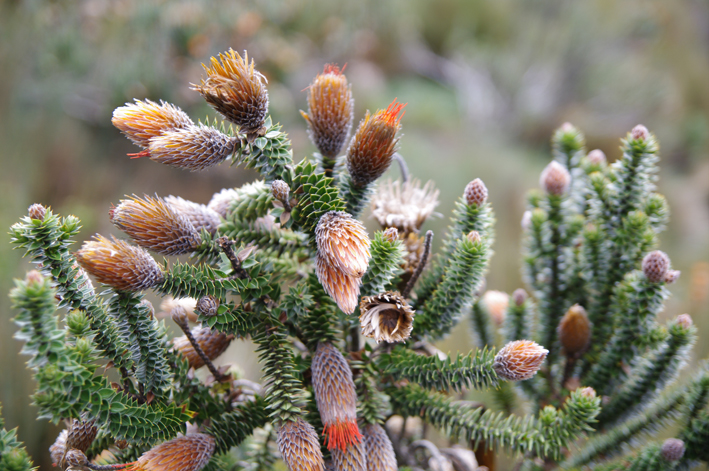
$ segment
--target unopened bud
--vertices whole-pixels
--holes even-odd
[[[643,124],[637,124],[631,131],[631,138],[634,140],[642,140],[644,141],[648,139],[650,135],[649,131]]]
[[[162,102],[158,104],[149,100],[141,101],[136,99],[134,103],[126,103],[125,106],[119,107],[114,110],[112,120],[113,125],[138,146],[148,149],[151,139],[161,135],[162,133],[186,128],[194,124],[187,114],[178,107],[169,103]]]
[[[490,316],[497,326],[501,326],[504,320],[509,301],[509,295],[505,292],[494,290],[488,290],[483,295],[482,300]]]
[[[561,344],[568,356],[573,357],[586,350],[588,346],[591,336],[591,328],[590,323],[584,308],[577,304],[569,309],[562,318],[558,326],[557,330]]]
[[[589,399],[595,399],[597,395],[596,391],[593,388],[589,387],[583,387],[580,392],[582,397]]]
[[[216,315],[220,304],[219,300],[215,297],[211,295],[205,295],[199,299],[196,306],[196,310],[200,312],[202,315],[210,317]]]
[[[66,452],[64,459],[65,465],[69,468],[77,468],[84,469],[88,464],[88,459],[85,454],[81,450],[77,449],[71,449]]]
[[[678,270],[668,270],[666,274],[664,279],[665,283],[670,284],[672,284],[678,280],[680,276],[681,272]]]
[[[288,469],[302,471],[310,470],[315,471],[323,471],[325,466],[317,434],[314,427],[299,417],[294,420],[286,421],[279,429],[277,435],[277,444],[282,457]]]
[[[467,185],[464,192],[464,196],[466,201],[468,205],[482,205],[486,200],[488,196],[488,191],[485,185],[481,179],[477,178]]]
[[[28,214],[31,219],[43,220],[46,214],[46,208],[40,204],[32,204],[28,209]]]
[[[649,253],[643,258],[642,265],[642,270],[647,279],[652,282],[657,283],[665,281],[665,278],[670,266],[670,258],[663,252],[658,250]]]
[[[185,310],[182,306],[176,305],[170,313],[172,318],[175,323],[181,326],[189,326],[187,314]]]
[[[596,149],[589,152],[587,156],[589,162],[595,165],[601,165],[606,163],[607,159],[605,154],[601,149]]]
[[[680,460],[683,456],[685,452],[685,445],[683,441],[679,439],[675,438],[666,439],[661,448],[662,457],[666,460],[671,462]]]
[[[515,381],[526,380],[532,378],[540,368],[549,351],[533,341],[525,340],[519,340],[507,343],[497,354],[494,360],[493,367],[500,378],[509,381]]]
[[[467,240],[473,243],[477,244],[481,242],[482,240],[481,235],[476,231],[470,231],[467,235]]]
[[[288,201],[289,197],[290,189],[288,185],[285,181],[278,179],[280,180],[274,180],[271,184],[271,191],[274,198],[279,201],[283,202]]]
[[[689,329],[693,324],[693,320],[689,314],[680,314],[676,319],[676,323],[685,329]]]
[[[571,180],[571,176],[567,169],[563,165],[556,161],[551,161],[543,171],[540,178],[540,184],[546,193],[558,196],[562,195],[568,191]]]
[[[515,290],[512,295],[513,302],[514,302],[516,306],[522,306],[526,300],[527,298],[527,294],[525,290],[521,288]]]
[[[390,227],[385,230],[383,234],[386,239],[390,242],[392,243],[398,240],[398,229],[395,227]]]
[[[43,282],[44,278],[42,274],[37,270],[30,270],[25,276],[25,281],[29,284],[39,284]]]
[[[143,454],[130,469],[145,471],[150,470],[166,470],[199,471],[208,463],[214,453],[216,445],[215,438],[210,435],[199,433],[177,437],[156,446]]]

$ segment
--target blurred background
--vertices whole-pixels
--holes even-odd
[[[199,81],[202,61],[229,48],[247,50],[269,82],[270,112],[291,136],[296,161],[313,152],[299,110],[307,108],[305,88],[328,61],[344,65],[356,99],[356,124],[366,111],[386,107],[395,97],[407,104],[401,150],[415,177],[434,180],[441,191],[440,218],[427,223],[440,243],[452,206],[467,182],[479,176],[487,183],[498,220],[495,254],[488,279],[488,288],[511,292],[520,286],[520,224],[526,190],[537,185],[539,173],[550,159],[549,137],[555,128],[568,120],[584,131],[589,149],[601,148],[612,162],[619,156],[619,138],[640,122],[658,135],[661,145],[660,191],[667,196],[672,210],[670,229],[662,235],[661,247],[682,272],[664,316],[689,312],[705,336],[709,333],[707,301],[709,290],[709,4],[703,0],[648,1],[478,0],[371,0],[153,1],[133,0],[39,1],[1,0],[0,13],[0,227],[9,227],[36,201],[62,214],[75,214],[83,220],[82,238],[116,232],[109,222],[106,210],[126,194],[174,194],[205,204],[214,192],[253,180],[257,175],[226,165],[196,174],[159,165],[147,159],[129,160],[125,153],[138,151],[110,124],[112,109],[134,98],[164,99],[184,108],[194,119],[215,115],[188,85]],[[0,245],[0,400],[8,428],[20,426],[19,434],[42,469],[50,468],[47,450],[58,430],[37,419],[31,404],[32,381],[19,351],[7,295],[14,277],[22,277],[30,265],[11,249],[7,235]],[[259,371],[249,343],[234,344],[222,363],[238,359],[245,376],[258,379]],[[468,351],[472,345],[466,321],[440,347],[445,351]],[[709,343],[700,341],[694,351],[694,364],[709,354]],[[367,213],[366,222],[372,231],[377,228]]]

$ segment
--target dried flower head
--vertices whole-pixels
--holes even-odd
[[[377,342],[384,341],[388,343],[401,342],[409,338],[413,327],[415,312],[398,292],[386,292],[372,296],[363,297],[360,303],[361,314],[359,318],[362,332],[365,337],[374,338]]]
[[[351,370],[347,361],[339,350],[332,343],[320,342],[312,359],[312,380],[314,393],[323,425],[324,444],[331,450],[335,448],[345,451],[348,445],[359,443],[362,439],[357,423],[357,399]]]
[[[195,307],[202,315],[210,317],[217,315],[218,310],[220,303],[218,299],[214,296],[210,295],[205,295],[200,298],[197,303]]]
[[[421,262],[425,247],[425,237],[415,232],[410,232],[404,236],[403,242],[406,250],[404,260],[401,266],[405,273],[404,278],[410,279],[410,278],[416,270]],[[397,228],[391,228],[395,230]]]
[[[571,306],[562,318],[557,328],[560,341],[567,355],[571,357],[574,357],[583,352],[588,348],[591,336],[591,326],[586,311],[582,306],[576,304]]]
[[[642,270],[646,278],[650,281],[656,283],[664,282],[667,273],[670,267],[670,258],[663,252],[658,250],[649,253],[643,258],[642,265]]]
[[[28,209],[28,214],[31,219],[40,220],[44,220],[46,213],[46,209],[43,205],[34,203]]]
[[[335,470],[340,471],[368,471],[368,461],[365,448],[363,441],[347,445],[345,451],[338,448],[331,449],[331,455],[335,466]]]
[[[178,107],[162,101],[158,104],[149,100],[141,101],[136,99],[134,103],[127,103],[123,106],[115,109],[113,113],[112,124],[134,143],[142,148],[148,148],[151,139],[160,135],[165,132],[188,128],[194,124],[187,114]]]
[[[571,182],[571,176],[568,170],[563,165],[556,161],[551,161],[543,171],[540,177],[540,184],[546,193],[558,196],[565,194],[568,190]]]
[[[649,131],[643,124],[638,124],[631,130],[630,135],[633,140],[640,140],[644,141],[648,139],[650,135]]]
[[[588,160],[591,164],[598,165],[606,164],[607,160],[605,153],[601,149],[596,149],[589,152],[587,156]]]
[[[208,359],[213,360],[217,358],[224,353],[234,338],[234,335],[222,333],[206,327],[197,327],[192,330],[192,334]],[[173,339],[174,348],[188,361],[190,367],[196,369],[200,368],[205,365],[204,361],[196,351],[186,336],[182,336]]]
[[[54,466],[59,466],[64,456],[66,449],[66,441],[68,433],[68,430],[65,429],[60,432],[55,441],[49,448],[50,455],[52,462]]]
[[[124,241],[119,240],[114,237],[110,240],[100,235],[95,235],[94,240],[84,242],[80,250],[75,253],[77,261],[88,273],[96,277],[99,282],[109,285],[120,291],[139,291],[150,288],[161,283],[164,279],[163,271],[154,259],[142,248],[133,246]]]
[[[97,435],[98,429],[95,424],[94,420],[79,420],[73,419],[68,429],[68,433],[66,439],[66,449],[76,449],[86,452]]]
[[[176,299],[171,296],[166,296],[160,304],[160,312],[155,316],[159,319],[163,319],[171,316],[172,311],[178,306],[184,309],[188,319],[191,322],[197,322],[198,318],[195,312],[197,301],[192,298],[182,298]]]
[[[69,449],[66,453],[64,457],[64,465],[68,468],[78,468],[83,469],[88,465],[89,461],[84,452],[78,449]]]
[[[223,218],[226,218],[228,212],[232,202],[239,196],[238,192],[232,188],[226,188],[214,194],[212,198],[208,204],[208,208],[213,210]]]
[[[677,317],[675,321],[678,325],[679,325],[685,329],[689,329],[693,324],[693,320],[689,314],[682,314],[678,316]]]
[[[682,273],[678,270],[668,270],[664,278],[664,282],[667,284],[672,284],[676,282],[679,278],[681,274]]]
[[[683,456],[685,452],[685,445],[683,441],[679,439],[675,438],[667,438],[664,442],[661,448],[661,454],[664,459],[671,462],[680,460]]]
[[[294,420],[285,422],[280,428],[277,433],[277,442],[279,450],[285,463],[290,471],[324,471],[324,463],[319,441],[315,430],[312,425],[299,418]]]
[[[507,308],[509,304],[509,295],[505,292],[494,290],[487,290],[484,294],[481,300],[493,320],[498,327],[501,326],[505,318]]]
[[[198,171],[219,164],[235,152],[238,144],[238,138],[228,136],[213,127],[199,125],[172,131],[167,131],[151,139],[148,148],[144,151],[134,154],[129,154],[133,158],[147,157],[156,162],[191,171]]]
[[[367,270],[370,256],[370,240],[362,223],[344,211],[332,211],[321,216],[315,230],[315,234],[318,254],[326,263],[348,275],[361,278]]]
[[[500,378],[509,381],[517,381],[529,379],[534,376],[541,366],[549,351],[531,340],[517,340],[506,344],[497,354],[494,360],[493,367]]]
[[[367,471],[396,471],[398,467],[394,450],[392,444],[387,435],[383,427],[377,424],[367,424],[362,429],[363,438],[367,459]]]
[[[596,391],[593,388],[589,387],[585,387],[580,390],[582,397],[589,399],[595,399],[597,395]]]
[[[466,185],[464,192],[464,197],[468,205],[474,205],[478,206],[483,204],[487,199],[488,195],[488,191],[485,185],[481,179],[477,178]]]
[[[187,253],[192,251],[200,245],[201,239],[194,226],[187,217],[178,212],[161,198],[146,196],[142,199],[135,196],[129,199],[122,200],[118,206],[113,208],[109,212],[109,216],[114,225],[128,234],[139,245],[164,255],[178,255]]]
[[[526,300],[528,296],[526,291],[521,288],[519,288],[513,292],[512,297],[513,301],[516,306],[522,306]]]
[[[221,222],[220,215],[215,211],[209,208],[205,205],[186,200],[180,197],[171,195],[164,198],[164,201],[172,207],[177,213],[181,214],[187,218],[198,232],[203,229],[211,234],[215,234]]]
[[[203,65],[208,77],[192,88],[199,92],[211,106],[227,120],[239,126],[241,132],[248,134],[257,132],[264,124],[268,110],[268,95],[266,87],[267,81],[263,75],[255,70],[253,60],[249,63],[246,51],[243,58],[236,52],[231,50],[210,59],[210,66]]]
[[[316,146],[321,154],[332,159],[338,155],[345,144],[350,133],[354,117],[354,100],[352,96],[351,87],[342,71],[337,65],[327,64],[322,74],[318,74],[314,80],[308,88],[308,113],[301,111],[301,115],[305,118],[309,125],[308,131],[310,139]]]
[[[347,151],[346,164],[354,185],[360,187],[364,187],[379,178],[389,167],[398,142],[396,136],[401,127],[400,122],[404,114],[398,115],[406,105],[397,103],[395,99],[386,110],[379,110],[372,116],[368,111],[365,117],[360,123]]]
[[[349,314],[353,313],[357,305],[360,291],[361,278],[348,275],[326,262],[325,259],[319,255],[316,255],[315,264],[316,274],[319,281],[327,293],[334,299],[338,306],[344,313]]]
[[[144,453],[139,459],[126,469],[130,471],[199,471],[206,465],[214,453],[216,443],[214,437],[206,434],[198,433],[178,437],[161,444]]]
[[[372,214],[378,221],[383,228],[395,227],[402,233],[418,232],[426,220],[431,216],[438,215],[435,210],[439,203],[438,199],[439,191],[434,188],[433,182],[429,181],[422,188],[419,180],[411,178],[404,183],[399,180],[393,182],[389,180],[380,184],[372,200]]]
[[[399,234],[397,228],[393,227],[391,227],[384,230],[383,234],[385,239],[392,243],[394,243],[397,239],[398,241]]]

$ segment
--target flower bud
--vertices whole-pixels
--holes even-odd
[[[74,469],[78,468],[81,469],[85,469],[89,462],[84,452],[78,449],[69,449],[66,453],[64,457],[64,463],[66,467]]]
[[[342,450],[338,448],[334,448],[331,450],[331,454],[336,471],[369,471],[368,462],[364,444],[361,440],[360,442],[347,445],[346,449]]]
[[[362,438],[357,423],[357,399],[351,370],[346,360],[340,351],[332,343],[320,342],[312,359],[311,369],[314,394],[323,425],[324,444],[331,450],[338,447],[341,451],[346,451],[348,445],[359,443]]]
[[[517,381],[529,379],[534,376],[541,366],[549,351],[531,340],[519,340],[507,343],[497,354],[494,360],[493,367],[500,378],[509,381]]]
[[[581,396],[588,399],[595,399],[597,395],[596,391],[593,388],[589,387],[585,387],[581,389]]]
[[[685,329],[689,329],[693,324],[693,320],[689,314],[682,314],[678,316],[677,317],[675,322],[679,325]]]
[[[515,290],[512,295],[513,302],[514,302],[516,306],[522,306],[526,300],[528,295],[527,294],[525,290],[521,288]]]
[[[197,433],[177,437],[161,444],[144,453],[131,467],[131,471],[199,471],[208,463],[214,453],[216,442],[213,436]]]
[[[488,290],[483,294],[481,301],[492,319],[498,327],[502,325],[505,317],[507,308],[509,304],[509,295],[505,292],[494,290]]]
[[[46,208],[40,204],[32,204],[28,209],[28,214],[31,219],[38,220],[44,220],[46,213]]]
[[[283,202],[287,202],[289,199],[290,189],[288,185],[285,181],[277,179],[271,183],[271,191],[274,198],[279,201]]]
[[[478,231],[470,231],[467,235],[467,240],[473,243],[478,244],[482,241],[482,238]]]
[[[257,132],[264,124],[268,110],[268,93],[265,85],[267,81],[263,75],[254,69],[254,62],[249,63],[247,53],[243,58],[232,49],[211,59],[209,67],[203,65],[208,77],[202,80],[200,84],[192,87],[204,97],[208,104],[229,121],[239,126],[240,132],[248,134]]]
[[[668,270],[664,278],[664,282],[667,284],[672,284],[678,280],[681,274],[682,273],[678,270]]]
[[[147,150],[136,154],[128,154],[135,158],[147,156],[153,161],[175,167],[192,171],[197,171],[217,165],[234,153],[239,143],[238,138],[232,138],[209,126],[200,125],[172,131],[167,131],[151,139]]]
[[[349,276],[362,277],[367,270],[370,256],[369,246],[370,242],[366,230],[360,221],[345,212],[339,211],[332,211],[323,215],[320,219],[315,230],[318,255],[331,265]]]
[[[96,437],[98,430],[93,419],[88,421],[74,419],[68,429],[68,433],[66,439],[66,449],[77,449],[83,452],[86,452]]]
[[[178,213],[186,217],[198,232],[204,229],[211,234],[215,234],[221,222],[219,214],[205,205],[196,203],[179,197],[170,195],[163,199],[168,204]]]
[[[392,444],[387,435],[383,427],[377,424],[368,424],[363,427],[362,431],[367,460],[367,471],[397,471],[398,468],[395,453]]]
[[[197,327],[191,330],[193,336],[209,360],[214,360],[224,353],[234,339],[234,335],[228,335],[212,329],[204,327]],[[174,348],[187,360],[191,368],[198,369],[205,365],[204,361],[201,357],[195,350],[189,339],[185,336],[181,336],[173,339]]]
[[[217,314],[220,303],[218,299],[211,295],[206,295],[201,297],[198,301],[196,305],[196,310],[200,312],[202,315],[210,317],[216,316]]]
[[[439,203],[438,199],[439,191],[433,187],[433,182],[429,181],[422,188],[419,180],[412,178],[403,183],[398,180],[393,182],[389,180],[380,184],[372,200],[372,215],[380,224],[384,228],[396,227],[402,233],[418,232],[426,220],[430,217],[436,215],[435,210]]]
[[[359,318],[363,336],[373,338],[378,342],[383,341],[389,343],[400,342],[409,338],[412,330],[415,313],[402,296],[397,292],[387,292],[372,296],[362,297],[360,304],[361,314]]]
[[[135,100],[135,103],[127,103],[123,106],[115,109],[113,113],[112,124],[134,143],[142,148],[148,148],[152,138],[159,136],[165,132],[183,129],[193,126],[194,124],[187,114],[178,107],[162,101],[158,104],[149,100],[143,101]]]
[[[358,187],[364,187],[379,178],[389,167],[398,142],[396,136],[401,127],[400,122],[404,114],[398,115],[406,105],[398,103],[394,100],[386,110],[379,110],[372,116],[368,111],[365,117],[360,123],[356,133],[352,140],[347,152],[346,164],[354,185]]]
[[[642,265],[642,270],[646,278],[650,281],[656,283],[664,282],[670,266],[670,258],[663,252],[658,250],[649,253],[643,258]]]
[[[124,241],[119,240],[113,237],[111,241],[100,235],[96,235],[92,241],[86,241],[75,255],[78,263],[90,274],[96,277],[99,282],[109,285],[120,291],[139,291],[153,287],[163,282],[164,276],[162,269],[152,257],[143,248],[132,246]]]
[[[178,255],[190,252],[197,248],[201,243],[201,239],[195,228],[188,218],[178,212],[161,198],[146,196],[142,199],[135,197],[121,201],[119,205],[109,211],[109,216],[114,225],[128,234],[139,245],[164,255]]]
[[[565,167],[556,161],[551,161],[543,171],[540,178],[540,184],[546,193],[553,195],[560,196],[564,194],[568,191],[571,181],[571,175]]]
[[[645,141],[649,138],[650,134],[649,130],[642,124],[638,124],[631,130],[630,135],[633,140],[640,140]]]
[[[317,435],[313,426],[306,422],[299,417],[294,420],[286,421],[280,428],[277,433],[277,444],[282,457],[289,471],[324,471],[324,462]]]
[[[575,304],[568,310],[562,318],[557,328],[557,332],[562,346],[569,357],[575,357],[587,349],[591,338],[591,326],[585,310],[582,306]]]
[[[356,307],[360,292],[361,278],[348,275],[337,268],[332,266],[322,257],[316,254],[315,264],[316,274],[319,281],[327,293],[334,299],[338,306],[345,314],[349,314],[353,313]]]
[[[680,460],[683,456],[685,452],[685,445],[683,441],[679,439],[675,438],[667,438],[664,442],[661,448],[661,454],[664,459],[668,461],[672,462]]]
[[[385,230],[383,234],[385,239],[389,241],[390,243],[394,243],[398,238],[399,235],[396,227],[390,227]]]
[[[602,165],[606,163],[607,159],[605,154],[601,149],[596,149],[589,152],[587,156],[588,160],[591,164],[598,165]]]
[[[308,113],[301,111],[301,115],[305,118],[309,125],[308,132],[310,138],[323,156],[333,159],[339,154],[345,144],[350,133],[354,117],[354,101],[352,96],[351,87],[341,69],[335,65],[327,64],[322,74],[318,74],[314,80],[308,88]]]
[[[464,193],[464,197],[468,205],[474,205],[479,206],[483,204],[486,200],[488,196],[488,191],[485,185],[481,179],[477,178],[466,185]]]

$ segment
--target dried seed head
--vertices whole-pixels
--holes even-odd
[[[177,211],[170,205],[160,198],[146,196],[142,198],[134,197],[121,201],[119,205],[109,211],[109,216],[114,225],[128,234],[139,245],[164,255],[178,255],[188,253],[198,247],[201,242],[199,234],[189,219]]]
[[[563,165],[556,161],[552,161],[543,171],[540,178],[540,184],[546,193],[558,196],[565,194],[569,188],[571,180],[571,176],[567,169]]]
[[[151,160],[178,168],[197,171],[219,164],[233,154],[238,143],[238,138],[229,137],[211,126],[197,125],[174,131],[167,131],[151,139],[147,150],[133,155],[133,158],[148,156]]]
[[[466,235],[467,240],[473,243],[477,244],[481,243],[482,239],[481,235],[476,231],[471,231]]]
[[[398,468],[394,450],[392,444],[387,435],[383,427],[377,424],[367,424],[362,429],[363,438],[367,459],[367,471],[397,471]]]
[[[601,149],[596,149],[589,152],[587,156],[589,162],[595,165],[601,165],[606,163],[607,161],[605,153]]]
[[[385,229],[383,234],[385,239],[392,243],[393,243],[397,240],[399,235],[396,227],[390,227],[390,228]]]
[[[178,306],[184,309],[188,319],[191,322],[197,322],[198,318],[195,312],[197,301],[192,298],[182,298],[176,299],[171,296],[167,296],[160,304],[160,312],[155,316],[159,319],[163,319],[171,316],[172,311]]]
[[[134,103],[126,103],[125,106],[119,107],[114,110],[112,120],[113,125],[138,146],[148,148],[150,143],[150,139],[158,136],[165,132],[188,128],[194,124],[187,114],[178,107],[174,105],[161,101],[160,104],[148,100],[142,101],[136,99]]]
[[[493,320],[498,327],[501,326],[504,320],[509,303],[509,295],[505,292],[493,290],[487,290],[484,294],[481,300]]]
[[[640,140],[644,141],[648,139],[650,135],[649,131],[643,124],[638,124],[632,129],[630,133],[633,140]]]
[[[312,359],[312,380],[314,393],[323,425],[324,444],[331,450],[335,448],[345,451],[348,445],[359,443],[362,439],[357,423],[356,411],[357,399],[351,370],[347,361],[339,350],[332,343],[320,342]]]
[[[46,208],[40,204],[32,204],[28,209],[28,214],[31,219],[40,220],[44,220],[46,213]]]
[[[210,317],[214,316],[217,314],[220,303],[218,299],[211,295],[205,295],[200,298],[196,305],[196,310],[200,312],[202,315]]]
[[[682,273],[678,270],[668,270],[664,278],[664,282],[667,284],[672,284],[678,280],[681,274]]]
[[[372,116],[368,111],[365,117],[360,123],[347,151],[346,164],[354,185],[360,187],[364,187],[379,178],[389,167],[398,142],[396,136],[401,127],[400,123],[403,113],[399,115],[406,104],[396,103],[396,98],[386,110],[379,110]]]
[[[468,205],[474,205],[479,206],[483,204],[487,199],[488,195],[488,191],[485,185],[481,179],[477,178],[466,185],[464,192],[464,197]]]
[[[319,281],[327,293],[334,299],[338,306],[344,313],[349,314],[353,313],[356,307],[360,291],[361,278],[348,275],[328,263],[318,254],[315,261],[316,274]]]
[[[519,288],[513,292],[512,299],[516,306],[522,306],[526,300],[527,298],[527,294],[525,290],[521,288]]]
[[[191,330],[193,335],[205,354],[210,360],[214,360],[224,353],[234,338],[234,335],[229,335],[204,327],[197,327]],[[188,361],[190,367],[196,369],[201,368],[205,364],[203,360],[196,351],[186,336],[183,336],[173,339],[174,348]]]
[[[531,340],[517,340],[507,344],[499,351],[495,357],[493,367],[500,378],[509,381],[517,381],[529,379],[534,376],[541,366],[549,351]]]
[[[335,467],[336,471],[369,471],[368,460],[366,454],[364,442],[360,441],[359,443],[349,444],[344,451],[337,448],[331,449],[331,454]]]
[[[77,449],[86,452],[97,435],[98,430],[93,419],[88,421],[74,419],[68,429],[68,434],[66,438],[66,449]]]
[[[367,270],[370,256],[369,246],[370,242],[366,230],[360,221],[345,212],[339,211],[332,211],[323,215],[320,219],[315,230],[318,255],[327,263],[345,274],[356,277],[362,277]]]
[[[693,320],[689,314],[682,314],[676,317],[676,323],[685,329],[689,329],[693,324]]]
[[[341,69],[337,65],[327,64],[322,74],[318,74],[314,80],[308,88],[308,113],[301,111],[301,115],[305,118],[309,125],[308,131],[310,139],[316,146],[321,154],[332,159],[338,155],[345,144],[350,133],[354,117],[354,100],[352,96],[351,87]]]
[[[425,221],[431,216],[438,215],[435,210],[439,203],[438,199],[439,191],[434,188],[433,182],[429,181],[422,188],[419,180],[412,178],[403,183],[399,180],[393,182],[389,180],[380,184],[372,200],[372,214],[378,221],[383,228],[395,227],[402,233],[418,232]]]
[[[49,448],[50,456],[52,460],[54,466],[59,466],[64,456],[66,449],[66,441],[68,433],[68,430],[65,429],[60,432],[55,441]]]
[[[274,198],[279,201],[283,202],[289,200],[290,189],[287,183],[282,180],[278,179],[271,182],[271,191]]]
[[[78,449],[71,449],[66,452],[64,458],[64,463],[67,468],[77,468],[84,469],[88,465],[89,461],[84,452]]]
[[[110,240],[100,235],[95,235],[94,240],[84,242],[80,250],[75,253],[77,261],[88,273],[96,277],[99,282],[109,285],[120,291],[141,291],[152,287],[163,282],[164,274],[161,268],[153,258],[143,248],[132,246],[124,241],[119,240],[114,237]]]
[[[656,283],[664,282],[665,278],[670,266],[670,258],[663,252],[658,250],[649,253],[643,258],[642,265],[642,270],[646,278],[650,281]]]
[[[359,318],[362,332],[365,337],[374,338],[377,342],[384,341],[388,343],[401,342],[409,338],[413,327],[415,312],[398,292],[387,292],[372,296],[362,297],[360,304],[361,314]]]
[[[582,306],[576,304],[571,306],[562,318],[557,328],[557,330],[561,344],[569,357],[573,357],[585,351],[589,344],[591,336],[591,326],[586,311]]]
[[[279,450],[285,463],[290,471],[324,471],[324,462],[317,435],[313,426],[306,422],[300,418],[285,422],[278,431],[277,436],[277,442]]]
[[[585,387],[580,390],[582,397],[589,399],[595,399],[597,395],[596,391],[593,388],[589,387]]]
[[[661,454],[664,459],[671,462],[680,460],[683,456],[685,452],[685,445],[683,441],[679,439],[675,438],[667,438],[664,442],[661,448]]]
[[[229,121],[239,126],[241,132],[248,134],[258,131],[264,124],[268,110],[268,96],[265,77],[255,69],[253,60],[249,63],[246,51],[243,58],[231,49],[217,57],[211,57],[210,66],[203,65],[208,77],[202,80],[200,84],[192,87],[204,97],[208,104]]]
[[[164,201],[172,207],[177,213],[181,214],[187,218],[198,232],[204,229],[212,235],[216,232],[221,222],[219,214],[205,205],[196,203],[179,197],[170,195],[164,198]]]
[[[206,434],[197,433],[178,437],[158,445],[145,453],[127,469],[131,471],[199,471],[206,465],[214,453],[216,443],[214,437]]]
[[[226,218],[228,212],[232,202],[240,195],[234,188],[229,188],[227,189],[223,189],[219,192],[214,194],[207,207],[218,213],[222,218]]]

